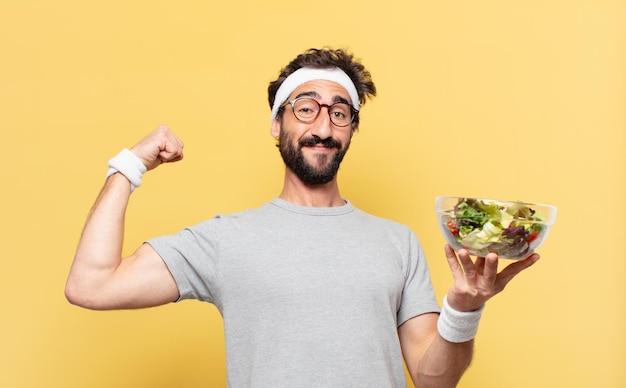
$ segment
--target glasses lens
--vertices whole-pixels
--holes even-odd
[[[299,120],[306,122],[310,122],[314,121],[319,113],[320,107],[316,100],[306,98],[296,99],[293,106],[294,113]]]
[[[344,103],[335,103],[329,107],[329,113],[331,120],[335,125],[340,126],[346,126],[352,122],[352,113],[351,108],[348,104]]]

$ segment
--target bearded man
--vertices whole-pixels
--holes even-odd
[[[365,101],[375,95],[376,88],[367,69],[345,50],[310,49],[291,61],[268,87],[272,131],[285,164],[283,188],[279,195],[260,207],[226,215],[219,215],[172,235],[149,239],[128,257],[121,258],[125,212],[132,191],[141,184],[142,174],[162,164],[182,160],[184,143],[167,127],[162,125],[132,147],[111,158],[106,181],[86,223],[66,285],[66,296],[71,303],[90,309],[116,309],[145,308],[192,298],[214,304],[223,316],[229,387],[406,387],[405,364],[416,387],[454,387],[470,363],[478,324],[485,302],[500,291],[516,275],[540,258],[536,253],[497,272],[498,257],[494,253],[473,261],[464,249],[456,253],[448,246],[444,248],[454,281],[440,307],[436,300],[428,268],[419,240],[407,226],[366,213],[341,196],[336,174],[359,124],[359,113]]]

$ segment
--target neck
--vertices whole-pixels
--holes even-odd
[[[336,176],[328,183],[321,185],[308,185],[303,182],[287,168],[285,175],[283,188],[279,198],[295,204],[303,206],[322,207],[332,207],[345,205],[345,201],[341,197],[339,190]]]

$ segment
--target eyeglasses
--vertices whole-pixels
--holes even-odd
[[[286,102],[292,106],[294,116],[300,121],[306,123],[311,123],[315,121],[319,115],[322,107],[326,107],[331,121],[335,125],[341,127],[349,126],[358,116],[359,111],[353,108],[350,104],[343,102],[337,102],[330,105],[320,103],[314,99],[305,97],[301,97],[291,101]]]

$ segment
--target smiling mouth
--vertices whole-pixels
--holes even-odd
[[[319,144],[315,144],[317,145],[306,145],[301,148],[307,148],[313,150],[324,151],[329,150],[333,150],[336,148],[334,147],[329,147],[325,145]]]
[[[312,137],[310,138],[302,139],[300,142],[300,147],[321,148],[331,149],[334,148],[341,149],[341,142],[331,138],[323,139],[323,140],[318,137]]]

